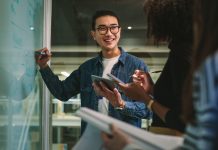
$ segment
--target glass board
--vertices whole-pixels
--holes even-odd
[[[0,26],[0,132],[1,136],[0,145],[0,150],[24,150],[41,149],[41,115],[40,98],[41,100],[40,82],[34,58],[34,51],[42,47],[43,41],[43,28],[44,0],[2,0],[0,6],[0,19],[1,17]]]

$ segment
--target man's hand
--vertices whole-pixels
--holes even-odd
[[[107,86],[102,82],[99,83],[101,84],[93,83],[93,85],[94,89],[97,95],[103,96],[104,97],[111,103],[113,107],[117,107],[124,108],[125,104],[126,103],[122,100],[121,95],[117,89],[115,87],[112,92],[109,88],[108,90]]]
[[[51,54],[47,48],[45,48],[35,51],[38,53],[35,53],[35,58],[36,62],[39,66],[41,69],[45,68],[49,65],[46,63],[50,60],[51,56]]]

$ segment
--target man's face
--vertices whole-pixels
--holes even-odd
[[[111,16],[103,16],[96,19],[96,24],[95,28],[96,30],[91,32],[91,33],[93,37],[102,49],[103,50],[113,50],[117,48],[118,47],[118,43],[120,38],[120,32],[121,28],[119,26],[118,21],[115,17]]]

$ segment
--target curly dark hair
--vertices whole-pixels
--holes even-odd
[[[148,26],[147,31],[148,29],[147,34],[148,38],[154,37],[152,38],[154,38],[156,42],[163,41],[170,41],[174,39],[182,40],[185,39],[192,39],[193,35],[192,34],[192,18],[193,20],[192,15],[193,14],[192,10],[192,0],[146,0],[144,4],[144,10],[147,16],[147,24]]]

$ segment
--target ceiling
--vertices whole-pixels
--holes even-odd
[[[90,36],[91,22],[91,18],[95,11],[101,9],[108,9],[114,11],[120,18],[121,22],[122,32],[120,41],[119,45],[125,48],[129,52],[145,60],[145,61],[153,70],[157,70],[162,69],[164,63],[168,54],[168,50],[166,46],[161,46],[157,47],[151,46],[153,44],[146,37],[146,20],[145,15],[143,11],[143,6],[144,0],[52,0],[52,34],[51,38],[52,44],[52,57],[51,64],[52,68],[56,74],[60,76],[61,79],[65,77],[61,75],[61,71],[65,71],[69,73],[73,70],[77,68],[80,64],[91,57],[96,56],[96,54],[99,50],[95,43]],[[128,25],[132,27],[132,30],[127,29]]]

